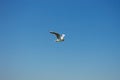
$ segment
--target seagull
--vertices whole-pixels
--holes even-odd
[[[57,39],[56,38],[56,42],[60,42],[64,41],[65,34],[61,34],[61,36],[59,33],[53,32],[51,31],[50,33],[55,35]]]

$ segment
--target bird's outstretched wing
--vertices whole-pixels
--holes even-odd
[[[60,38],[60,34],[55,32],[50,32],[50,33],[55,35],[59,40]]]
[[[61,39],[64,39],[65,35],[66,34],[62,34],[61,37]]]

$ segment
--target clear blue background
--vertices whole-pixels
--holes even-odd
[[[120,80],[120,0],[1,0],[0,3],[0,76],[0,80]],[[58,43],[54,42],[55,37],[48,32],[53,31],[66,34],[64,42]]]

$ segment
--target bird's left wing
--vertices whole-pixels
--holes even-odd
[[[55,32],[50,32],[50,33],[55,35],[58,39],[60,38],[60,34]]]

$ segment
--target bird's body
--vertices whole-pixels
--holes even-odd
[[[50,32],[50,33],[55,35],[57,37],[56,42],[60,42],[64,41],[65,34],[60,35],[59,33],[54,32]]]

